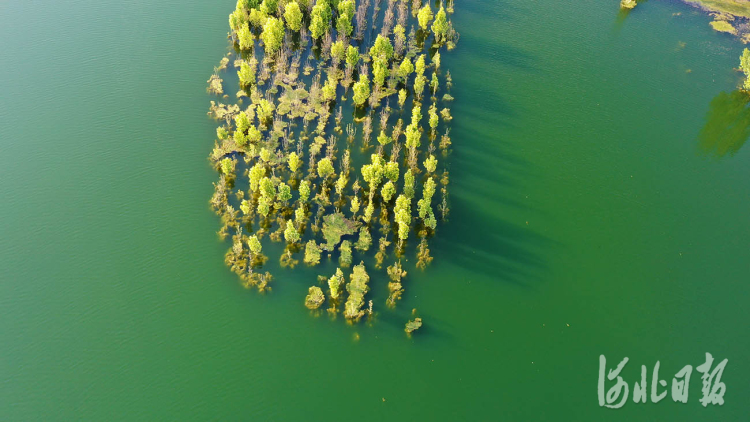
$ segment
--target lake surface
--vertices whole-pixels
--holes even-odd
[[[722,118],[735,110],[741,42],[710,30],[708,17],[678,2],[649,0],[626,16],[618,15],[618,1],[458,1],[453,19],[461,38],[457,49],[441,59],[453,76],[452,214],[430,246],[435,259],[425,272],[410,272],[405,282],[406,293],[396,312],[383,312],[371,326],[311,317],[302,302],[314,270],[278,272],[270,295],[246,290],[222,263],[227,244],[217,239],[218,220],[207,206],[215,176],[207,161],[216,127],[207,117],[206,80],[226,49],[227,17],[236,2],[44,0],[0,3],[0,398],[2,420],[619,420],[742,421],[750,411],[749,316],[745,306],[750,293],[750,146],[742,147],[744,122],[725,131]],[[657,359],[667,382],[685,365],[700,366],[708,352],[729,362],[721,380],[727,385],[724,406],[701,407],[701,375],[693,371],[689,402],[632,403],[632,388],[644,364],[651,372]],[[626,356],[631,359],[621,374],[631,388],[627,404],[617,411],[598,407],[597,386],[600,353],[606,355],[609,369]],[[415,306],[426,324],[411,340],[402,331]]]

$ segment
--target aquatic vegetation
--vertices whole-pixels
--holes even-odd
[[[320,279],[330,292],[330,311],[335,313],[347,291],[344,315],[352,323],[373,312],[373,300],[366,300],[370,279],[363,262],[355,266],[347,284],[341,268],[350,268],[354,260],[374,259],[374,269],[384,276],[374,278],[377,282],[389,280],[387,306],[392,308],[403,295],[402,279],[407,275],[399,259],[408,250],[417,252],[416,268],[424,269],[432,260],[428,244],[437,231],[436,211],[445,219],[448,213],[448,159],[435,156],[437,146],[447,158],[450,146],[450,72],[441,68],[441,52],[454,48],[459,36],[451,25],[452,2],[433,5],[423,1],[389,0],[387,8],[381,9],[380,0],[320,0],[316,1],[240,0],[229,17],[231,48],[209,79],[209,92],[229,101],[223,91],[236,92],[236,103],[212,102],[208,115],[219,123],[209,159],[219,174],[209,203],[221,220],[219,237],[232,242],[225,256],[226,265],[239,276],[245,286],[266,290],[272,276],[259,271],[269,259],[263,253],[265,242],[286,242],[278,261],[283,268],[293,269],[301,259],[309,266],[320,265],[323,252],[341,266],[332,277]],[[321,287],[309,287],[304,305],[317,310],[326,300]],[[431,202],[440,182],[442,195],[435,210]],[[396,263],[388,267],[385,279],[384,262],[396,256]],[[225,77],[231,62],[238,77]],[[408,244],[413,230],[419,243]]]
[[[413,320],[411,320],[406,323],[405,327],[405,331],[409,334],[410,334],[422,327],[422,319],[420,318],[416,318]]]
[[[716,20],[709,23],[713,29],[719,32],[724,32],[736,35],[738,31],[730,23],[724,20]]]
[[[369,276],[366,272],[364,264],[362,263],[354,267],[351,275],[350,276],[350,282],[346,285],[346,289],[349,294],[344,307],[344,315],[347,319],[356,322],[366,313],[361,309],[364,304],[364,297],[369,290],[369,286],[367,284],[369,281]]]
[[[325,302],[325,297],[321,288],[316,286],[311,286],[308,291],[308,294],[305,299],[305,306],[309,309],[317,309]]]

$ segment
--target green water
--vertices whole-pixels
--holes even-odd
[[[453,19],[461,37],[459,48],[441,59],[454,81],[451,222],[442,226],[431,248],[436,261],[423,273],[410,272],[397,313],[383,312],[372,326],[311,317],[302,302],[313,271],[277,273],[271,295],[245,290],[222,263],[226,246],[215,237],[219,224],[207,205],[215,175],[207,161],[215,126],[206,116],[205,81],[226,48],[227,17],[235,2],[47,1],[0,2],[0,415],[2,420],[661,420],[744,420],[749,413],[748,314],[744,306],[750,292],[750,148],[733,138],[735,155],[704,154],[701,143],[710,145],[716,122],[702,133],[708,112],[733,108],[716,97],[738,85],[737,64],[742,45],[730,37],[712,32],[706,17],[677,2],[651,0],[621,19],[616,1],[459,1]],[[600,408],[597,401],[598,355],[605,354],[610,362],[631,358],[622,375],[631,387],[644,363],[651,370],[658,359],[667,382],[684,364],[701,365],[705,351],[730,362],[721,380],[727,384],[724,406],[700,406],[700,374],[693,372],[689,403],[628,403],[619,411]],[[403,324],[416,305],[426,324],[412,340],[404,337]]]

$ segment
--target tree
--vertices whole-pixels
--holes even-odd
[[[406,198],[412,199],[414,195],[414,186],[415,180],[411,169],[408,169],[404,176],[404,187],[403,191]]]
[[[289,243],[295,243],[299,242],[300,238],[299,232],[295,228],[293,223],[291,220],[287,220],[285,229],[284,234],[285,240]]]
[[[311,17],[311,22],[309,28],[312,38],[317,40],[329,29],[332,13],[330,6],[326,0],[317,1],[312,10]]]
[[[745,48],[740,58],[740,68],[745,75],[746,79],[743,85],[744,90],[750,91],[750,50]]]
[[[433,173],[436,169],[437,163],[437,159],[432,155],[431,155],[423,163],[428,172],[429,173]]]
[[[343,240],[339,248],[341,254],[339,260],[339,264],[343,267],[349,267],[352,262],[352,255],[351,242],[348,240]]]
[[[385,177],[394,183],[397,182],[399,175],[399,167],[397,162],[391,161],[385,164],[384,173]]]
[[[240,50],[249,50],[253,45],[253,35],[248,25],[246,24],[242,24],[237,32],[238,39],[239,43]]]
[[[261,179],[265,176],[266,171],[264,166],[260,163],[256,163],[249,171],[249,177],[250,189],[255,192],[257,192],[259,188],[259,184]]]
[[[414,92],[417,98],[421,99],[424,89],[426,81],[426,77],[423,75],[418,74],[415,78],[413,86]]]
[[[351,22],[355,12],[355,6],[354,1],[350,0],[343,0],[338,3],[338,17],[336,23],[336,27],[337,31],[341,34],[345,34],[346,36],[350,36],[353,30]]]
[[[381,131],[378,137],[377,136],[377,141],[383,146],[387,145],[392,142],[391,138],[386,135],[384,130],[381,130]]]
[[[260,4],[260,5],[259,9],[264,13],[268,15],[271,15],[276,13],[278,5],[278,0],[263,0]]]
[[[296,1],[292,1],[285,6],[284,18],[286,22],[288,28],[294,31],[299,31],[302,25],[303,16],[298,3]]]
[[[398,225],[398,236],[400,241],[404,241],[408,238],[409,228],[411,221],[410,200],[403,194],[398,196],[394,210],[395,220]]]
[[[301,160],[296,152],[291,152],[288,157],[287,159],[290,171],[295,174],[299,168],[300,168],[302,164],[302,160]]]
[[[310,186],[310,182],[307,180],[302,180],[299,185],[299,189],[300,199],[301,203],[304,203],[308,201],[311,190]]]
[[[304,262],[311,266],[317,265],[320,261],[321,252],[322,252],[320,248],[314,240],[309,240],[306,245],[304,256]]]
[[[247,244],[248,243],[249,248],[253,255],[257,255],[261,253],[262,251],[262,246],[256,235],[253,235],[248,238]]]
[[[370,49],[369,54],[374,61],[377,58],[385,58],[386,61],[391,59],[393,55],[393,48],[388,38],[378,34],[376,39],[373,45]]]
[[[374,59],[373,66],[373,81],[376,86],[383,86],[384,80],[385,82],[385,77],[388,71],[386,60],[382,57],[377,57],[379,58]]]
[[[317,167],[317,172],[320,177],[326,180],[330,175],[334,174],[334,169],[331,161],[327,156],[318,162]]]
[[[434,131],[437,127],[439,122],[439,118],[437,113],[437,109],[435,105],[436,104],[432,104],[429,110],[429,124],[432,130]]]
[[[360,58],[359,52],[357,48],[351,45],[350,44],[347,48],[346,55],[346,59],[347,65],[353,68],[358,62]]]
[[[417,58],[417,59],[415,63],[415,71],[417,75],[423,75],[425,70],[425,58],[424,53]]]
[[[350,204],[350,209],[352,213],[352,215],[354,215],[358,212],[360,207],[360,203],[359,198],[355,196],[351,201]]]
[[[249,86],[255,83],[256,79],[255,78],[255,69],[247,62],[243,61],[240,66],[240,70],[237,73],[239,77],[240,86],[245,87]]]
[[[407,58],[406,56],[399,67],[399,76],[404,79],[406,79],[414,70],[414,66],[408,57]]]
[[[358,82],[353,85],[353,99],[354,103],[358,106],[362,106],[368,99],[370,95],[369,81],[366,74],[361,74]]]
[[[419,11],[417,16],[419,24],[422,30],[427,30],[429,24],[433,17],[433,13],[428,3],[423,6]]]
[[[399,90],[398,99],[399,106],[403,108],[404,105],[407,97],[407,91],[403,88]]]
[[[308,290],[308,294],[305,299],[305,306],[309,309],[313,310],[318,308],[325,302],[325,297],[321,288],[317,286],[311,286]]]
[[[360,228],[358,240],[355,245],[355,248],[363,252],[367,251],[371,245],[372,239],[370,234],[366,226]]]
[[[288,185],[283,182],[281,182],[278,186],[278,190],[277,197],[278,201],[279,201],[284,204],[292,198],[291,189]]]
[[[384,202],[389,202],[391,198],[392,198],[396,191],[394,183],[392,181],[388,181],[383,187],[381,191],[381,198],[382,196]]]
[[[328,279],[328,285],[330,290],[330,294],[332,299],[338,299],[341,292],[341,288],[344,284],[344,277],[343,273],[340,268],[337,268],[336,272],[333,276]]]
[[[263,31],[261,34],[261,39],[263,40],[265,49],[266,55],[272,55],[276,53],[282,45],[284,36],[284,24],[280,19],[273,17],[269,17],[263,27]]]
[[[344,58],[346,51],[344,44],[342,40],[338,40],[331,45],[331,55],[333,59],[339,62]]]
[[[435,36],[436,41],[440,43],[443,40],[447,33],[449,28],[449,24],[448,24],[445,11],[442,5],[441,6],[435,17],[435,19],[432,25],[432,30]],[[421,26],[421,20],[420,23]]]
[[[369,277],[365,269],[364,264],[359,264],[353,268],[353,272],[350,277],[350,283],[347,284],[346,288],[349,294],[344,307],[344,315],[348,320],[357,321],[366,313],[361,309],[364,304],[364,297],[369,290],[367,283],[369,282]]]

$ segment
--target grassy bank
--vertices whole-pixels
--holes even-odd
[[[742,0],[686,0],[687,2],[699,5],[710,11],[721,12],[743,17],[750,18],[750,1]]]

